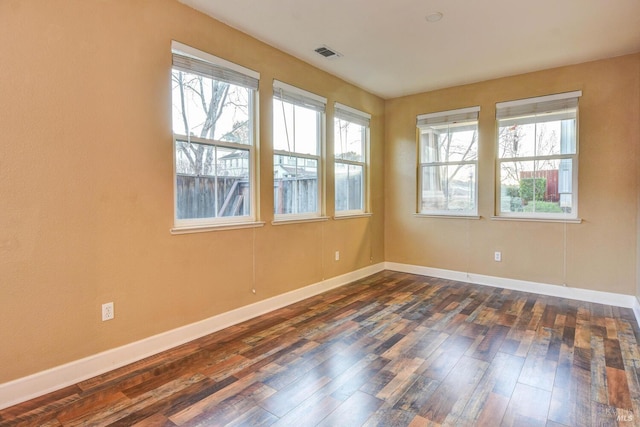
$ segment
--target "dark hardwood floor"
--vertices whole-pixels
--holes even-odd
[[[631,310],[394,272],[386,271],[210,335],[180,347],[0,412],[0,426],[94,426],[111,425],[134,426],[362,426],[631,426],[640,424],[640,379],[639,330]]]

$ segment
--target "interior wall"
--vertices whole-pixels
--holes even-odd
[[[67,1],[62,2],[5,0],[0,3],[0,38],[3,42],[0,70],[0,201],[0,343],[0,383],[8,381],[135,341],[382,261],[384,256],[383,155],[384,100],[279,51],[172,0]],[[261,228],[173,235],[173,148],[171,125],[171,40],[175,40],[260,72],[260,219],[267,223]],[[335,101],[371,113],[371,202],[373,217],[273,226],[273,189],[271,119],[271,85],[274,78],[328,98],[327,131],[327,215],[333,215],[332,136],[332,109]],[[100,304],[111,301],[115,302],[115,320],[100,321]],[[341,250],[341,261],[334,261],[334,251]]]
[[[6,0],[0,1],[0,38],[3,42],[0,75],[0,200],[0,340],[5,350],[0,353],[0,383],[8,381],[141,339],[384,260],[640,296],[637,246],[640,235],[638,164],[640,157],[640,54],[501,79],[385,101],[226,26],[173,0],[144,0],[39,2]],[[170,76],[170,40],[176,40],[260,72],[260,219],[267,223],[261,228],[178,235],[170,235],[173,219],[173,193]],[[371,201],[373,217],[273,226],[271,114],[271,81],[275,78],[329,98],[328,120],[334,100],[371,113]],[[492,221],[494,210],[494,172],[495,102],[582,89],[580,104],[580,224]],[[480,220],[416,218],[416,164],[415,117],[419,114],[480,104],[480,147],[479,186]],[[101,323],[100,303],[114,301],[116,319]],[[333,214],[333,179],[329,162],[326,180],[328,216]],[[327,158],[331,158],[331,119],[327,121]],[[495,249],[503,252],[503,262],[492,262]],[[341,251],[341,261],[334,261],[334,251]]]
[[[638,214],[638,153],[640,142],[639,102],[640,98],[640,54],[626,56],[499,79],[394,99],[386,102],[385,192],[386,196],[385,257],[387,261],[507,278],[632,295],[636,294],[636,265]],[[499,102],[564,92],[582,90],[579,102],[579,156],[578,215],[583,219],[580,224],[549,222],[493,220],[495,212],[495,149],[496,143],[495,104]],[[453,219],[416,216],[416,115],[460,108],[480,105],[479,122],[479,219]],[[502,262],[493,261],[494,251],[502,251]]]

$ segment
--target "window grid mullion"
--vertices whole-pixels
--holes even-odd
[[[538,156],[516,157],[502,157],[498,158],[498,162],[517,162],[536,161],[555,160],[572,159],[577,158],[577,153],[572,154],[564,154],[554,155]]]
[[[364,162],[355,161],[351,160],[344,160],[336,158],[334,161],[334,163],[346,164],[347,165],[362,166],[362,167],[366,166],[366,163]]]
[[[174,139],[188,143],[194,143],[216,147],[224,147],[234,149],[239,149],[246,150],[251,149],[255,146],[252,144],[244,144],[218,140],[202,138],[193,136],[188,136],[174,133]]]
[[[306,154],[300,153],[292,152],[284,150],[274,150],[274,155],[286,156],[289,157],[302,158],[315,160],[319,160],[321,156],[317,155]]]
[[[421,162],[420,165],[423,166],[439,166],[460,165],[477,165],[479,161],[475,160],[471,160],[473,161],[465,161],[433,162]]]

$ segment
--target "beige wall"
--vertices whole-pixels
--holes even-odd
[[[0,1],[0,130],[0,201],[0,359],[0,383],[141,339],[328,278],[383,261],[383,151],[384,101],[249,37],[172,0],[64,1]],[[170,235],[173,218],[173,194],[170,75],[172,38],[260,72],[261,219],[268,223],[262,228],[179,235]],[[271,82],[275,78],[327,97],[329,130],[334,101],[371,113],[373,217],[305,224],[272,226]],[[117,317],[111,322],[100,321],[100,304],[113,300]],[[333,176],[327,175],[327,214],[333,215]],[[341,250],[341,261],[333,261],[334,250]],[[331,156],[332,132],[328,132],[328,152]],[[257,294],[252,294],[254,274]]]
[[[103,351],[385,260],[419,265],[632,294],[636,281],[640,88],[640,54],[385,101],[227,27],[173,0],[61,1],[4,0],[0,2],[0,130],[0,343],[0,383]],[[174,39],[260,72],[260,205],[263,228],[171,236],[173,215],[172,141],[170,122],[170,41]],[[274,78],[328,97],[328,159],[331,155],[331,115],[334,100],[372,113],[372,218],[272,226],[271,82]],[[492,221],[494,102],[578,89],[584,91],[580,103],[580,214],[583,224],[571,224]],[[415,115],[471,105],[481,105],[480,196],[480,221],[415,218]],[[100,322],[100,303],[115,301],[116,320]],[[327,214],[333,214],[333,175],[327,174]],[[502,250],[504,261],[498,265],[492,261],[493,250]],[[334,250],[341,250],[341,262],[333,261]]]
[[[385,225],[385,260],[389,261],[487,275],[633,295],[636,291],[636,268],[638,197],[638,166],[640,139],[640,54],[627,56],[500,79],[390,100],[386,102],[385,193],[386,218]],[[564,92],[582,89],[579,108],[579,215],[584,221],[580,224],[549,223],[493,220],[495,199],[494,175],[495,106],[497,102]],[[480,105],[479,122],[479,220],[431,218],[415,217],[416,207],[416,148],[415,119],[419,114],[466,107]],[[493,251],[502,251],[503,262],[493,262]]]

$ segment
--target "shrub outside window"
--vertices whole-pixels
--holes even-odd
[[[257,73],[177,42],[172,43],[173,66],[172,71],[172,108],[174,144],[175,227],[180,228],[248,222],[255,220],[254,198],[255,188],[254,168],[255,100],[259,77]]]
[[[334,168],[335,190],[335,209],[336,215],[348,215],[365,213],[367,208],[368,150],[370,115],[336,102],[334,112]]]
[[[274,80],[273,115],[274,171],[274,215],[276,220],[302,219],[320,217],[322,210],[321,159],[324,118],[326,99],[276,80]]]
[[[577,219],[577,173],[578,163],[577,108],[580,91],[500,103],[495,106],[498,126],[497,163],[497,176],[499,180],[497,207],[499,216],[547,219]]]
[[[417,124],[419,137],[418,204],[418,213],[431,215],[460,216],[477,216],[477,187],[478,117],[479,107],[466,108],[421,115],[417,117]]]

